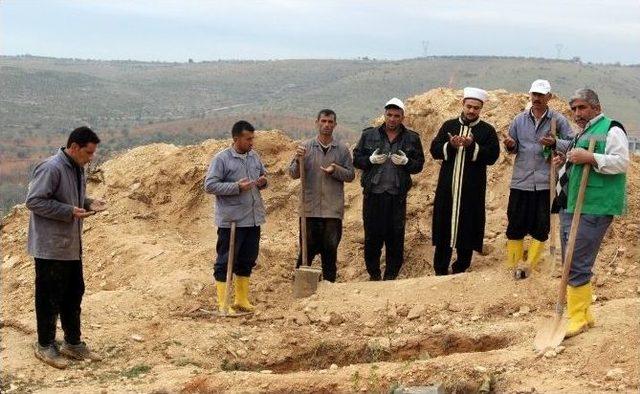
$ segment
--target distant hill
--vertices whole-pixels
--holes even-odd
[[[313,128],[312,118],[319,109],[327,107],[337,110],[341,136],[354,141],[363,127],[380,112],[382,104],[393,95],[404,99],[440,86],[458,88],[471,85],[489,89],[503,88],[512,91],[527,91],[531,81],[538,78],[550,79],[555,92],[566,97],[579,87],[589,86],[598,91],[607,113],[634,129],[640,127],[640,66],[598,65],[568,61],[524,58],[476,57],[438,57],[394,61],[350,60],[221,61],[193,63],[174,63],[61,59],[26,56],[12,57],[0,56],[0,177],[3,183],[0,200],[14,193],[11,184],[19,181],[23,184],[29,165],[36,159],[49,154],[56,145],[61,143],[70,130],[82,124],[88,124],[97,129],[104,138],[103,151],[111,151],[155,141],[190,143],[225,135],[234,119],[245,118],[263,129],[280,128],[296,138],[309,134]]]

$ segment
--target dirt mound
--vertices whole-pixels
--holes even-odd
[[[431,212],[439,164],[429,157],[409,196],[405,262],[399,282],[365,283],[360,187],[357,180],[347,186],[343,241],[339,251],[339,284],[321,284],[319,294],[304,300],[291,299],[291,276],[296,254],[298,182],[290,179],[286,171],[297,143],[278,130],[258,133],[256,147],[267,167],[269,186],[264,193],[268,216],[263,232],[258,266],[252,279],[252,297],[260,311],[254,316],[237,320],[215,320],[206,312],[213,307],[212,265],[215,252],[212,199],[201,186],[212,155],[230,144],[230,140],[210,140],[195,146],[156,144],[133,149],[105,163],[89,180],[90,194],[106,198],[110,209],[85,221],[85,280],[88,288],[83,306],[83,335],[107,357],[101,364],[79,364],[64,372],[53,372],[34,360],[30,350],[35,319],[33,308],[33,265],[25,250],[28,211],[20,205],[2,220],[2,361],[2,389],[39,390],[48,392],[104,388],[132,392],[164,389],[191,392],[324,392],[383,391],[398,385],[424,385],[442,381],[448,390],[473,391],[491,374],[498,391],[597,391],[638,388],[638,363],[634,349],[619,341],[637,343],[640,339],[637,322],[639,253],[637,243],[640,220],[640,158],[634,157],[629,173],[629,215],[615,220],[598,258],[596,286],[599,326],[567,343],[567,351],[552,358],[538,359],[530,350],[536,321],[552,311],[557,281],[549,278],[554,269],[551,260],[541,273],[526,281],[514,282],[501,266],[505,241],[506,207],[512,159],[504,154],[489,171],[486,248],[482,256],[475,256],[470,273],[443,278],[432,277]],[[462,91],[436,89],[407,100],[407,125],[420,133],[425,151],[443,120],[458,116]],[[492,90],[483,116],[503,134],[512,118],[526,106],[527,95]],[[550,105],[566,113],[566,104],[557,98]],[[580,365],[580,375],[571,368]]]

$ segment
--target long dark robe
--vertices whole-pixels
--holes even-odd
[[[432,234],[433,246],[449,246],[455,248],[473,249],[479,252],[482,251],[485,223],[486,167],[495,163],[499,156],[500,148],[497,135],[493,126],[480,120],[465,125],[459,117],[445,122],[431,144],[430,151],[433,158],[442,161],[435,197],[432,226]],[[450,145],[449,135],[473,135],[474,141],[469,147],[458,149]]]

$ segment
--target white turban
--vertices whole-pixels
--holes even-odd
[[[463,91],[463,99],[465,99],[469,98],[479,100],[484,103],[487,99],[488,95],[486,91],[482,89],[471,87],[465,87]]]

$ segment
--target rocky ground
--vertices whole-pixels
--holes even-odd
[[[470,273],[445,277],[432,277],[431,212],[439,165],[430,158],[416,179],[408,201],[406,261],[399,281],[369,283],[364,269],[360,187],[356,181],[347,186],[343,241],[339,253],[339,283],[322,283],[316,295],[300,301],[292,298],[292,269],[295,263],[297,231],[296,214],[298,183],[285,174],[297,143],[278,131],[258,133],[256,149],[266,163],[270,184],[264,195],[268,213],[257,268],[252,276],[251,297],[258,308],[256,315],[234,319],[215,317],[206,311],[214,309],[212,266],[216,234],[213,225],[212,198],[202,191],[202,181],[212,155],[229,144],[228,140],[183,147],[159,144],[135,148],[102,165],[90,178],[89,194],[107,199],[110,209],[85,220],[85,278],[87,289],[83,304],[83,337],[106,358],[101,363],[78,363],[63,372],[47,367],[33,357],[35,320],[33,302],[33,265],[25,250],[28,211],[20,205],[2,220],[2,319],[0,323],[1,391],[6,392],[294,392],[387,392],[398,387],[442,384],[448,392],[475,392],[490,385],[495,392],[638,392],[639,382],[640,302],[638,232],[640,227],[639,158],[635,156],[629,172],[629,214],[614,221],[596,263],[595,312],[598,324],[588,332],[568,340],[557,350],[538,356],[531,348],[538,325],[553,314],[559,272],[557,263],[548,255],[541,270],[526,280],[515,282],[503,267],[508,189],[512,158],[504,154],[488,173],[486,249],[475,257]],[[460,91],[437,89],[407,100],[407,124],[420,132],[425,150],[442,120],[458,115]],[[503,134],[514,115],[525,107],[528,96],[493,90],[483,116]],[[566,104],[556,99],[550,105],[566,112]]]

